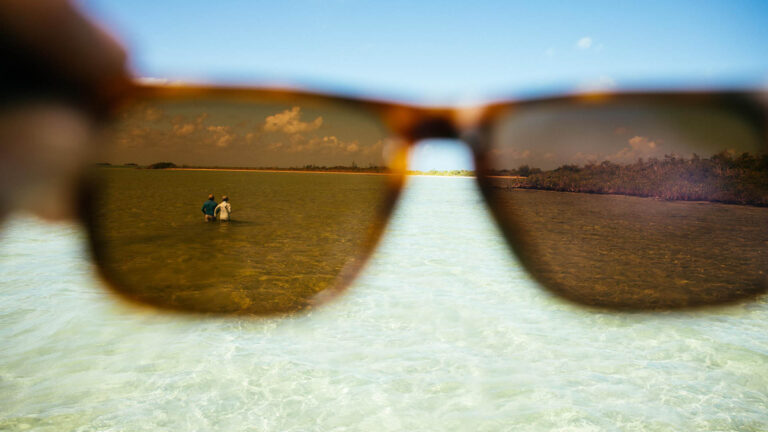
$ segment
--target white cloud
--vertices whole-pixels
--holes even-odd
[[[208,129],[207,130],[211,132],[224,133],[228,131],[230,127],[226,126],[210,126],[206,128]]]
[[[173,130],[176,135],[181,136],[187,135],[190,134],[196,130],[196,125],[194,124],[190,123],[188,124],[178,125],[174,125]]]
[[[213,134],[213,138],[214,144],[218,147],[226,147],[230,144],[234,137],[234,135],[230,133],[230,126],[210,126],[205,129]]]
[[[311,121],[305,121],[301,119],[302,114],[300,106],[295,106],[282,112],[266,117],[262,128],[264,132],[278,132],[285,135],[271,136],[266,135],[265,139],[270,141],[266,148],[271,151],[280,151],[286,153],[307,153],[329,155],[351,155],[368,156],[382,153],[383,144],[381,140],[372,146],[361,145],[357,140],[345,141],[333,135],[326,135],[318,136],[311,132],[323,126],[323,119],[320,115]],[[246,140],[252,139],[256,136],[246,136]]]
[[[215,145],[219,147],[227,147],[233,139],[234,137],[233,135],[225,134],[227,135],[222,135],[217,138],[215,142]]]
[[[590,48],[593,44],[593,39],[590,37],[586,36],[581,38],[577,41],[576,46],[579,49],[585,50]]]
[[[630,147],[634,150],[655,149],[657,146],[656,142],[646,137],[639,136],[635,136],[629,139],[628,143]]]
[[[617,87],[616,81],[612,78],[608,76],[600,76],[599,78],[584,81],[578,86],[578,90],[583,91],[595,91],[611,89]]]
[[[301,115],[301,111],[300,107],[296,106],[288,110],[286,110],[280,113],[269,116],[265,119],[264,130],[270,132],[281,132],[291,134],[314,130],[320,127],[324,120],[319,116],[314,120],[310,122],[304,122],[300,120]]]
[[[202,124],[207,117],[208,117],[208,113],[202,113],[191,123],[178,123],[184,119],[180,117],[174,119],[173,133],[178,136],[183,136],[188,135],[198,130],[202,129]]]
[[[139,82],[140,83],[145,84],[149,84],[160,85],[167,84],[171,81],[170,80],[166,78],[150,77],[140,77],[135,80]]]
[[[627,147],[625,147],[615,154],[607,157],[606,159],[616,162],[621,162],[630,163],[635,161],[639,158],[659,157],[661,153],[659,146],[660,142],[645,136],[635,136],[627,140]]]
[[[150,106],[148,107],[147,107],[144,114],[145,114],[145,120],[150,122],[154,122],[161,119],[162,118],[164,114],[162,109],[156,107]]]
[[[333,153],[357,153],[362,151],[358,141],[343,141],[334,136],[313,137],[308,139],[299,134],[290,135],[287,142],[274,142],[268,146],[268,150],[279,150],[291,153],[310,152],[330,154]],[[368,154],[368,149],[364,152]],[[380,148],[380,144],[377,148]]]
[[[188,85],[189,83],[188,81],[176,80],[172,80],[167,78],[151,77],[141,77],[134,79],[143,84],[159,86],[179,86]]]

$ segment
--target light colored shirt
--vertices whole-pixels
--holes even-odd
[[[219,221],[229,221],[231,212],[231,207],[230,203],[226,201],[222,201],[214,210],[214,215],[218,214]]]

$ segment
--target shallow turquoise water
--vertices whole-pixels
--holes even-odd
[[[307,316],[278,320],[217,319],[197,320],[134,310],[105,293],[84,256],[82,232],[74,227],[45,225],[24,218],[8,222],[0,249],[0,430],[277,430],[543,430],[591,431],[768,430],[768,300],[701,313],[627,314],[597,313],[566,304],[541,291],[520,268],[493,226],[470,179],[414,177],[383,241],[366,270],[344,298]]]

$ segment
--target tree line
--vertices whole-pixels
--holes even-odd
[[[768,154],[735,153],[727,151],[722,151],[708,158],[703,158],[695,154],[690,159],[668,154],[663,158],[638,159],[634,164],[619,164],[608,161],[583,165],[567,164],[552,170],[546,171],[524,165],[516,169],[493,171],[491,175],[520,176],[495,182],[497,187],[508,188],[521,188],[590,193],[631,195],[673,200],[707,201],[768,206]]]

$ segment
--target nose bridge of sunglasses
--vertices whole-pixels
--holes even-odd
[[[459,132],[455,124],[452,119],[446,116],[438,114],[437,115],[429,114],[417,122],[411,125],[408,131],[408,137],[413,143],[425,139],[453,139],[458,138]]]
[[[401,163],[403,168],[413,171],[474,171],[476,165],[482,166],[482,154],[487,140],[483,137],[487,134],[486,115],[488,111],[486,106],[452,108],[423,108],[398,106],[394,109],[389,109],[386,115],[387,123],[404,141]],[[462,159],[466,161],[454,166],[450,165],[430,166],[429,161],[437,148],[442,149],[441,154],[463,154],[460,158],[453,157],[454,160]],[[436,160],[441,161],[445,158],[437,155]]]
[[[385,116],[387,124],[401,137],[412,143],[425,139],[438,138],[454,139],[459,137],[460,132],[460,128],[454,117],[454,111],[450,109],[432,108],[425,108],[409,106],[395,106],[385,108]]]

